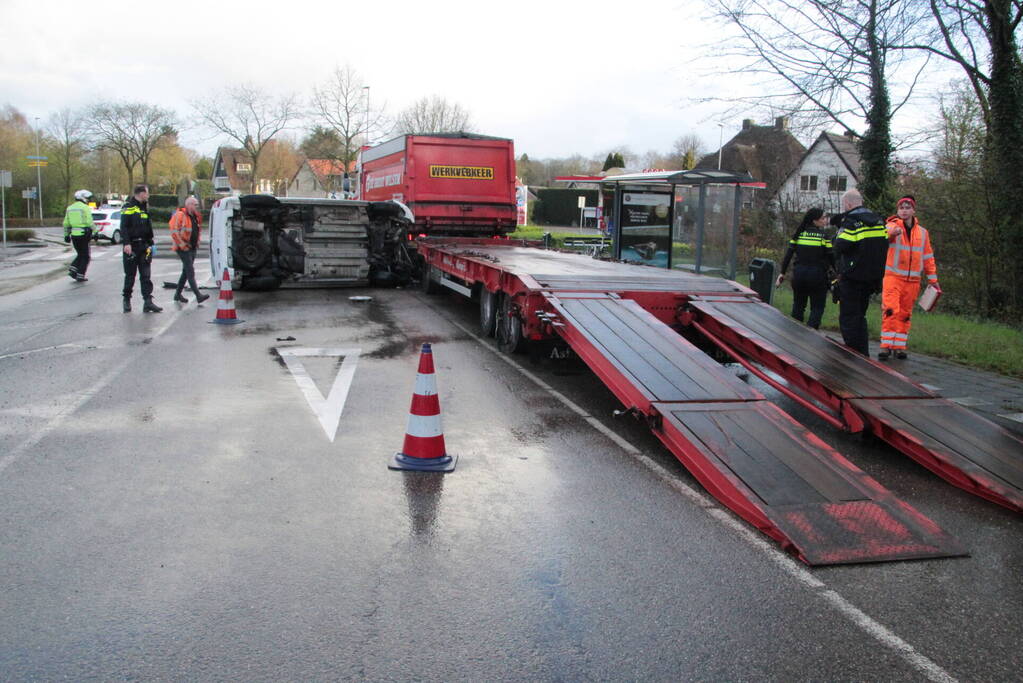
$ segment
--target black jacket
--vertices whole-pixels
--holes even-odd
[[[834,247],[838,271],[843,279],[879,284],[883,278],[889,244],[884,220],[875,213],[861,206],[842,215],[839,231],[834,240]]]
[[[786,273],[793,256],[797,267],[804,266],[817,267],[826,272],[834,268],[834,254],[832,248],[832,241],[824,231],[814,225],[812,225],[797,233],[791,240],[782,262],[781,273]]]
[[[154,244],[154,234],[148,212],[148,202],[139,202],[136,198],[132,197],[122,206],[121,228],[125,241],[131,244],[134,252],[136,246],[146,247]]]

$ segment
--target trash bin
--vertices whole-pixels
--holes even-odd
[[[749,265],[749,274],[750,288],[754,290],[760,297],[765,302],[769,304],[773,303],[773,296],[776,278],[775,274],[776,264],[772,259],[754,258]]]

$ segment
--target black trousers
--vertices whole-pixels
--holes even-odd
[[[137,274],[140,280],[140,290],[144,299],[150,299],[153,291],[153,285],[151,279],[151,256],[147,257],[144,253],[140,254],[134,253],[130,255],[122,253],[122,259],[125,277],[122,295],[126,298],[131,298]]]
[[[827,275],[824,269],[814,266],[797,266],[794,270],[791,283],[793,291],[792,317],[803,323],[807,300],[811,308],[807,325],[815,329],[819,329],[825,308],[828,291]]]
[[[91,258],[90,253],[90,246],[91,232],[87,230],[83,236],[72,236],[71,241],[76,252],[76,256],[70,264],[69,269],[72,272],[84,276],[88,267]]]
[[[868,343],[869,339],[866,314],[872,294],[878,290],[880,282],[869,282],[853,280],[842,278],[839,283],[839,324],[845,345],[865,356],[869,356],[869,350]]]
[[[176,294],[180,295],[187,281],[187,283],[195,296],[198,297],[200,292],[195,280],[194,265],[195,253],[193,250],[183,251],[178,250],[177,253],[182,262],[182,271],[178,281]]]

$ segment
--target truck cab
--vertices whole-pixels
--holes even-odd
[[[373,202],[314,198],[275,197],[269,194],[221,198],[213,204],[210,216],[210,262],[214,278],[219,282],[226,267],[238,289],[269,290],[288,284],[295,286],[353,286],[403,284],[412,277],[413,267],[406,245],[408,230],[414,221],[411,211],[402,203],[394,201]]]

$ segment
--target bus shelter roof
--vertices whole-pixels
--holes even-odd
[[[736,184],[747,185],[755,182],[752,176],[748,173],[739,174],[730,171],[698,169],[683,171],[658,171],[626,174],[602,178],[601,185],[612,186],[624,183],[644,185],[690,185],[713,184]]]

